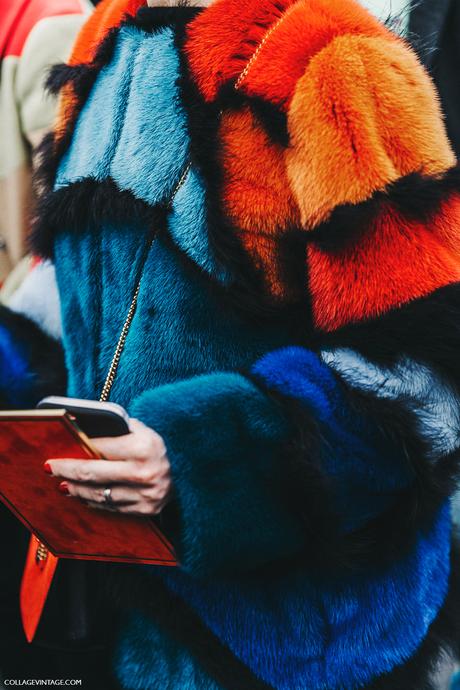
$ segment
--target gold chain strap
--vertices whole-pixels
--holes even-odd
[[[261,41],[257,47],[255,51],[245,67],[239,76],[234,86],[235,90],[238,90],[250,70],[257,59],[260,53],[270,36],[275,32],[286,17],[292,10],[297,3],[295,3],[289,7],[279,19],[264,35]]]
[[[41,542],[37,539],[37,548],[35,558],[37,563],[39,563],[46,560],[48,556],[48,550],[46,546]]]
[[[145,264],[154,241],[154,239],[152,239],[145,255],[141,269],[140,276],[137,282],[130,306],[119,337],[111,363],[107,374],[99,400],[103,403],[107,401],[116,376],[120,360],[126,341],[136,310]],[[175,197],[185,181],[192,164],[189,161],[179,181],[173,191],[167,205],[170,208]]]

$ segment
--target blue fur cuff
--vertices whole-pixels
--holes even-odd
[[[304,540],[301,527],[283,496],[284,474],[279,458],[280,447],[289,435],[289,427],[278,406],[242,375],[228,373],[206,375],[147,391],[135,400],[130,412],[164,437],[172,470],[176,497],[180,509],[181,531],[176,547],[182,567],[199,576],[247,570],[274,559],[293,554],[301,548]]]

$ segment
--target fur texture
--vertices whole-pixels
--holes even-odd
[[[314,321],[318,330],[332,331],[351,323],[369,320],[413,300],[430,294],[440,288],[460,280],[460,264],[458,258],[458,237],[455,241],[456,247],[450,247],[443,235],[441,227],[434,223],[429,228],[406,218],[392,209],[376,219],[358,244],[350,246],[341,252],[331,253],[311,244],[308,248],[309,276]]]
[[[135,225],[140,224],[155,227],[161,226],[161,219],[165,212],[159,207],[150,207],[144,202],[138,199],[128,190],[120,190],[113,180],[109,178],[101,184],[89,178],[75,183],[70,187],[63,187],[51,194],[44,194],[39,201],[37,212],[37,220],[30,238],[30,245],[39,256],[52,257],[54,253],[54,240],[59,229],[64,227],[71,232],[78,232],[86,225],[93,228],[97,227],[103,218],[115,222],[123,222],[132,221]],[[90,208],[90,216],[87,215]]]
[[[282,454],[289,480],[286,492],[308,535],[308,551],[309,567],[339,570],[360,569],[370,562],[390,563],[396,554],[408,551],[416,529],[427,529],[442,504],[454,490],[459,473],[459,436],[452,428],[450,443],[438,441],[433,423],[446,407],[456,419],[460,412],[459,399],[437,382],[438,394],[435,398],[430,388],[407,376],[408,384],[397,379],[398,369],[389,371],[384,383],[376,381],[370,389],[363,382],[358,386],[356,368],[345,369],[331,353],[327,359],[340,374],[338,380],[313,354],[300,348],[291,348],[266,356],[253,368],[253,374],[271,394],[275,393],[288,418],[294,420],[295,430]],[[374,370],[368,362],[366,372]],[[348,385],[351,378],[355,385]]]
[[[364,323],[348,325],[333,333],[319,334],[314,345],[319,348],[349,347],[357,351],[370,360],[385,366],[394,366],[399,359],[406,357],[431,366],[456,388],[460,379],[460,368],[456,354],[458,346],[460,315],[459,311],[460,287],[458,284],[445,287],[435,291],[428,296],[417,300]]]
[[[146,645],[139,656],[126,655],[123,646],[118,647],[117,660],[125,687],[140,690],[153,681],[152,690],[160,690],[168,680],[170,664],[174,662],[175,666],[185,670],[181,687],[200,688],[200,690],[257,690],[269,687],[248,673],[244,666],[240,666],[212,633],[181,598],[173,594],[158,581],[153,582],[147,573],[126,570],[122,572],[112,572],[112,595],[119,606],[122,601],[137,609],[141,609],[156,621],[154,627],[147,617],[138,615],[126,622],[139,645]],[[410,661],[390,674],[385,674],[376,681],[366,686],[363,690],[436,690],[435,678],[438,665],[445,655],[455,654],[460,636],[459,623],[459,595],[458,580],[459,566],[458,545],[454,542],[452,550],[450,585],[449,593],[423,644]],[[151,659],[156,668],[148,667],[148,673],[140,657]],[[141,593],[153,591],[158,592],[158,596],[146,598]],[[439,649],[439,639],[444,640],[443,650]],[[159,632],[161,627],[169,632],[167,636]],[[147,638],[145,631],[150,624],[150,631]],[[192,650],[184,655],[183,648]],[[160,674],[164,667],[165,675]]]
[[[384,192],[377,192],[367,201],[360,204],[348,204],[337,206],[327,221],[316,227],[309,235],[309,240],[327,252],[337,253],[349,246],[359,242],[378,217],[382,217],[391,208],[409,221],[420,223],[430,229],[432,224],[441,225],[451,229],[449,234],[455,235],[454,228],[458,211],[458,202],[460,191],[460,168],[456,166],[440,176],[425,176],[415,173],[407,176],[388,186]]]
[[[288,124],[292,145],[286,155],[288,174],[301,211],[302,225],[310,229],[324,221],[338,204],[362,202],[397,179],[415,172],[434,175],[444,172],[456,162],[444,129],[441,113],[433,85],[414,55],[402,44],[385,39],[350,35],[337,38],[313,58],[305,73],[298,81],[288,116]]]
[[[45,333],[34,323],[21,314],[17,314],[4,307],[0,307],[0,406],[4,409],[33,407],[46,395],[61,395],[65,393],[66,379],[63,351],[59,343]]]
[[[122,629],[118,667],[126,687],[150,686],[161,679],[150,662],[161,649],[161,669],[169,668],[171,687],[233,684],[227,674],[234,669],[240,687],[251,688],[255,679],[278,690],[362,688],[407,662],[423,643],[447,596],[450,541],[449,503],[459,463],[456,443],[436,453],[419,425],[418,400],[407,406],[409,388],[367,389],[319,360],[318,351],[348,346],[368,360],[369,369],[412,359],[421,365],[426,382],[448,379],[455,405],[458,395],[458,229],[458,187],[432,86],[409,50],[354,1],[308,0],[304,3],[220,0],[193,18],[188,10],[144,10],[133,20],[136,3],[105,1],[75,47],[68,79],[63,75],[63,110],[49,161],[59,167],[43,213],[51,233],[64,318],[64,344],[69,371],[68,394],[92,398],[98,395],[145,259],[138,304],[111,395],[165,436],[176,485],[178,521],[173,525],[183,568],[162,575],[169,591],[200,619],[200,636],[194,641],[192,625],[183,637],[155,617],[156,572],[146,568],[138,606],[153,615],[132,620]],[[191,168],[170,209],[167,200],[189,161]],[[201,657],[202,631],[219,642]],[[317,128],[324,134],[315,152],[309,149]],[[345,242],[337,241],[337,226],[345,218]],[[418,210],[412,191],[427,198]],[[212,655],[223,664],[218,678]],[[408,96],[398,101],[402,83]],[[192,651],[177,650],[176,640]],[[136,675],[130,682],[122,668]]]
[[[251,569],[279,555],[287,556],[298,550],[303,541],[300,528],[280,503],[281,467],[276,461],[278,448],[289,429],[281,412],[271,406],[261,393],[242,377],[234,374],[216,374],[201,377],[146,392],[132,403],[132,413],[160,433],[166,442],[175,480],[175,488],[181,515],[182,532],[176,543],[181,564],[184,569],[199,576]],[[216,503],[214,499],[217,484],[222,497]],[[216,461],[217,446],[220,450],[218,467]],[[197,448],[197,455],[192,457],[191,448]],[[240,532],[238,543],[231,537]],[[218,511],[210,518],[210,510]],[[240,458],[235,466],[235,456]]]
[[[316,0],[305,5],[297,5],[290,0],[266,0],[248,3],[243,9],[238,1],[229,2],[214,3],[209,12],[203,13],[188,29],[188,40],[186,50],[199,87],[206,100],[213,100],[225,82],[235,80],[247,65],[257,47],[270,29],[276,25],[276,29],[265,42],[264,47],[245,78],[243,89],[246,93],[286,107],[291,99],[296,82],[302,75],[310,59],[338,35],[352,33],[392,36],[355,0],[348,0],[332,10],[326,0]]]
[[[353,350],[347,349],[340,349],[321,352],[322,359],[353,388],[389,400],[401,400],[413,413],[417,420],[417,433],[431,445],[430,455],[433,461],[454,451],[460,446],[460,401],[453,386],[445,382],[425,365],[406,359],[399,360],[394,367],[381,367],[367,360]]]
[[[260,678],[273,687],[285,690],[303,686],[323,688],[364,687],[373,678],[398,664],[415,652],[437,614],[437,605],[442,606],[446,593],[449,568],[449,519],[444,509],[435,522],[436,526],[427,534],[420,537],[412,554],[395,563],[382,574],[337,579],[334,575],[317,579],[311,577],[303,569],[273,570],[270,566],[253,576],[246,574],[244,580],[194,580],[179,571],[160,572],[169,589],[187,602],[211,631]],[[147,593],[154,619],[156,602],[155,589],[156,577],[152,577],[151,587],[145,586],[137,591]],[[146,635],[142,654],[147,657],[154,652]],[[365,611],[357,607],[357,598],[367,601]],[[206,650],[202,650],[198,659],[206,658]],[[149,612],[149,606],[146,600],[143,610]],[[280,625],[286,632],[279,636]],[[147,619],[143,617],[143,626],[147,627]],[[194,655],[199,650],[193,645]]]
[[[411,660],[391,673],[383,676],[370,685],[366,690],[437,690],[438,686],[437,678],[440,666],[445,660],[458,657],[460,634],[459,622],[460,618],[460,601],[459,578],[460,569],[459,546],[458,541],[454,539],[451,556],[451,569],[449,593],[438,616],[430,628],[426,638]],[[442,646],[438,643],[443,640]]]

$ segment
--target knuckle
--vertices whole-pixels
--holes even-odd
[[[164,499],[166,492],[163,487],[157,485],[150,495],[150,498],[155,501],[160,501]]]
[[[137,471],[137,479],[142,483],[147,484],[151,484],[154,479],[154,473],[152,467],[148,464],[139,467]]]
[[[150,487],[146,488],[144,488],[140,490],[139,494],[143,500],[152,500],[154,497],[154,493]]]
[[[80,467],[78,467],[77,472],[77,480],[86,483],[93,481],[94,477],[92,472],[90,469],[86,467],[84,462],[82,462]]]
[[[155,432],[153,432],[153,441],[156,451],[158,455],[162,456],[166,454],[166,447],[163,439],[160,435]]]
[[[135,452],[135,456],[138,460],[145,461],[149,459],[151,452],[148,443],[142,440],[137,442]]]

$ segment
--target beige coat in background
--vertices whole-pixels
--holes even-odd
[[[52,65],[67,59],[79,30],[92,7],[88,0],[0,0],[0,274],[0,286],[25,254],[32,200],[31,182],[32,164],[32,152],[53,122],[55,111],[55,100],[45,92],[44,85],[48,71]],[[23,265],[4,287],[1,296],[3,300],[16,286],[27,267]]]

